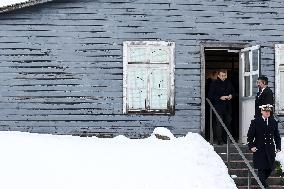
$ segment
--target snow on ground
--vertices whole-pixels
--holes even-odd
[[[281,142],[281,149],[282,147],[281,152],[277,153],[276,158],[276,160],[280,162],[281,164],[282,169],[284,172],[284,137],[282,137]]]
[[[29,1],[27,0],[0,0],[0,7],[11,5],[24,2]]]
[[[105,139],[93,137],[84,138],[72,136],[63,136],[36,134],[16,132],[0,132],[0,147],[1,151],[0,160],[0,188],[7,189],[51,189],[92,189],[96,188],[101,189],[206,189],[236,189],[235,183],[227,173],[227,168],[221,159],[215,152],[212,146],[203,139],[199,134],[189,133],[184,137],[176,138],[172,137],[171,133],[165,129],[158,129],[154,133],[166,134],[172,140],[165,140],[157,139],[154,134],[150,137],[145,139],[129,139],[123,136],[119,136],[112,139]]]

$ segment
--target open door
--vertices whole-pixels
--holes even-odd
[[[240,64],[239,71],[240,75],[239,79],[239,91],[240,95],[239,102],[239,121],[240,125],[239,130],[240,138],[239,138],[241,143],[247,143],[247,132],[251,121],[254,117],[255,111],[255,97],[258,91],[258,88],[256,84],[260,71],[260,46],[258,45],[242,49],[240,53]]]

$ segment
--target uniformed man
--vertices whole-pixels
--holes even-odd
[[[258,117],[251,121],[251,124],[248,131],[247,137],[248,145],[249,149],[253,152],[253,162],[254,168],[258,169],[258,176],[264,187],[267,188],[268,186],[266,182],[267,178],[268,178],[275,167],[275,159],[276,153],[280,152],[281,148],[281,140],[278,128],[278,124],[270,114],[273,106],[269,104],[260,106],[262,116]]]
[[[274,103],[274,99],[272,90],[268,87],[268,78],[265,76],[259,76],[257,80],[257,85],[259,89],[259,91],[256,96],[255,101],[255,116],[253,117],[260,117],[262,116],[261,112],[259,108],[259,106],[269,104],[273,105]],[[272,111],[271,114],[272,116]]]

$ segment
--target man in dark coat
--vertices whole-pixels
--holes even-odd
[[[281,148],[281,140],[278,128],[278,124],[270,114],[271,109],[273,105],[260,105],[262,116],[258,117],[251,121],[251,124],[248,131],[247,137],[248,145],[249,149],[253,152],[253,164],[255,169],[258,169],[258,176],[264,187],[267,188],[268,186],[265,180],[268,178],[275,167],[275,157],[277,152],[280,152]],[[276,144],[276,149],[275,147]]]
[[[259,108],[259,106],[269,104],[273,105],[274,103],[273,93],[269,87],[268,86],[268,78],[265,76],[260,76],[259,78],[258,76],[257,84],[259,88],[259,91],[256,96],[255,101],[255,118],[257,117],[261,117],[261,112]],[[272,116],[272,111],[271,114]]]
[[[209,88],[208,96],[215,108],[218,113],[227,127],[230,132],[231,130],[231,120],[232,108],[231,101],[234,96],[234,89],[231,83],[227,78],[227,71],[225,70],[219,70],[217,76],[217,80],[216,80],[212,82]],[[218,142],[218,144],[223,144],[225,141],[226,136],[227,136],[222,127],[221,123],[216,118],[216,134]]]

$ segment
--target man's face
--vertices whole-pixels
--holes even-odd
[[[270,111],[266,111],[262,110],[261,112],[263,117],[266,118],[268,118],[270,115]]]
[[[223,82],[227,77],[227,73],[221,72],[220,73],[219,71],[218,76]]]
[[[257,86],[261,89],[265,87],[264,81],[261,80],[257,80]]]

